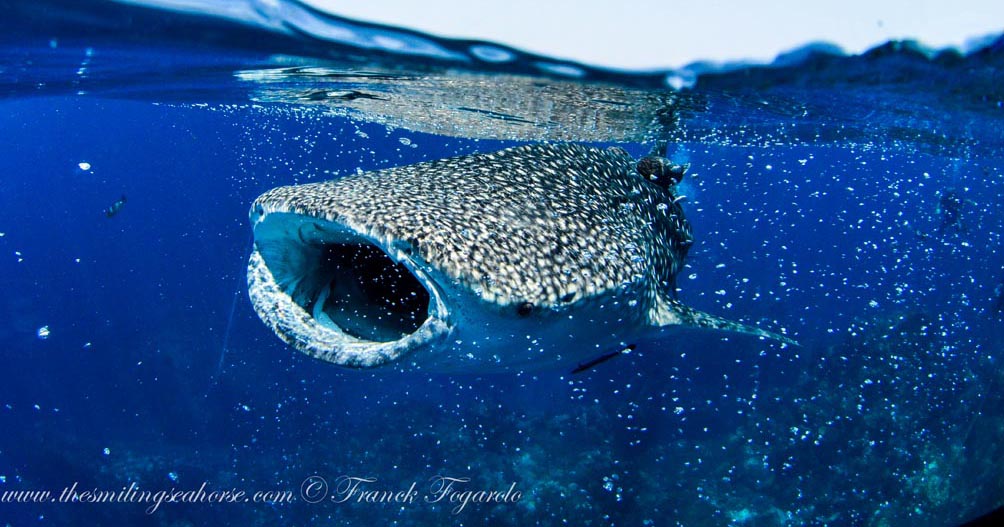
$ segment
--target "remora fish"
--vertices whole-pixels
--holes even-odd
[[[671,183],[652,182],[651,166],[639,165],[622,149],[600,149],[571,144],[543,144],[512,148],[493,153],[457,157],[350,176],[327,182],[275,188],[256,198],[250,214],[255,241],[248,267],[249,294],[258,316],[285,341],[305,354],[347,367],[373,367],[394,363],[403,368],[428,368],[440,371],[492,371],[575,364],[625,345],[632,339],[653,336],[676,326],[722,329],[793,342],[788,338],[690,309],[674,299],[675,281],[693,239],[688,221],[670,187],[682,174],[679,170]]]

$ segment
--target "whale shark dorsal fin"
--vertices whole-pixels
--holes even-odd
[[[757,327],[729,320],[690,308],[676,300],[659,297],[650,313],[650,321],[653,326],[661,328],[675,326],[714,330],[728,331],[772,339],[783,343],[798,346],[798,342],[786,336],[761,329]]]

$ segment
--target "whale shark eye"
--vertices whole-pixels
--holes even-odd
[[[534,308],[534,304],[529,302],[522,302],[517,308],[517,314],[522,317],[527,316],[531,314]]]

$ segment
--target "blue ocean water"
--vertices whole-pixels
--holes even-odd
[[[627,75],[525,54],[494,44],[453,41],[322,16],[295,2],[248,3],[243,23],[115,3],[0,2],[10,14],[0,37],[0,154],[4,183],[0,208],[0,525],[955,525],[1004,504],[1003,305],[1004,39],[992,38],[964,54],[895,41],[857,57],[813,45],[766,66],[692,67],[674,71]],[[787,333],[801,342],[796,348],[732,334],[696,333],[653,342],[577,376],[558,370],[459,375],[342,369],[294,352],[259,322],[247,297],[245,272],[252,241],[247,208],[268,188],[541,141],[571,141],[620,146],[639,158],[665,140],[667,157],[692,165],[680,188],[697,241],[679,278],[680,299],[698,309]],[[405,492],[389,503],[340,494],[353,479],[371,478],[358,488]],[[232,503],[212,503],[211,491],[244,492]],[[453,477],[455,493],[438,494]],[[105,214],[124,195],[120,210]]]

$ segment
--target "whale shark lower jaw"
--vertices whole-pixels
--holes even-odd
[[[256,311],[265,324],[291,346],[311,356],[347,367],[375,367],[397,360],[416,348],[429,347],[445,338],[451,331],[449,312],[438,286],[406,249],[395,248],[334,221],[290,212],[274,212],[253,218],[255,243],[248,267],[249,294]]]

